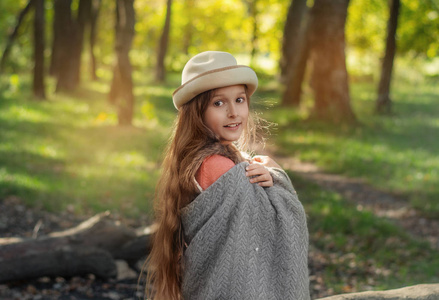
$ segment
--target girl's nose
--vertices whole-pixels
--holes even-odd
[[[228,117],[231,118],[237,117],[238,114],[237,109],[235,105],[236,104],[230,104],[228,108]]]

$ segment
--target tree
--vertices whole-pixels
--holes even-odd
[[[92,79],[97,81],[97,76],[96,72],[97,66],[95,52],[96,36],[97,22],[100,10],[101,2],[101,0],[93,0],[92,5],[91,13],[90,28],[90,34],[89,39],[90,49],[89,47],[90,52],[91,68],[90,70]]]
[[[390,91],[391,78],[392,76],[393,63],[396,50],[396,39],[395,39],[398,21],[399,10],[400,6],[400,0],[391,0],[390,5],[390,16],[388,21],[387,30],[386,49],[383,61],[382,63],[381,76],[378,89],[378,96],[376,101],[376,105],[375,109],[377,113],[385,113],[389,114],[391,111],[391,105],[392,103],[389,95]]]
[[[255,63],[255,59],[257,52],[258,30],[259,32],[258,25],[258,0],[246,0],[245,2],[248,8],[248,13],[251,20],[252,25],[251,40],[251,48],[250,61],[249,65],[253,68]]]
[[[72,91],[79,85],[80,79],[81,56],[83,51],[85,28],[90,27],[91,21],[91,16],[92,2],[89,0],[80,0],[77,11],[72,11],[72,0],[55,0],[54,6],[55,14],[54,12],[53,33],[52,58],[51,62],[50,73],[58,78],[56,91]]]
[[[76,41],[74,45],[73,55],[72,60],[73,60],[72,65],[72,70],[75,81],[76,87],[80,82],[80,77],[81,61],[83,49],[84,41],[84,37],[86,29],[90,27],[91,19],[92,0],[80,0],[78,6],[77,19],[73,21],[76,22]]]
[[[309,54],[310,39],[312,27],[312,23],[308,11],[305,0],[294,0],[289,10],[284,30],[284,37],[282,46],[283,54],[281,61],[281,81],[285,82],[286,88],[283,95],[282,102],[282,106],[299,106],[301,100],[302,84],[304,79],[307,62]]]
[[[17,18],[17,21],[13,31],[9,36],[4,50],[0,61],[0,73],[2,73],[13,43],[17,36],[19,32],[19,29],[25,17],[30,10],[33,4],[34,0],[29,0],[27,4],[20,12]]]
[[[167,51],[169,39],[170,26],[171,20],[172,0],[167,0],[167,5],[165,22],[160,40],[157,54],[156,73],[156,78],[155,76],[156,81],[161,82],[165,81],[166,70],[165,69],[165,59]]]
[[[351,108],[348,81],[348,75],[346,67],[345,54],[345,25],[349,0],[315,0],[311,13],[313,21],[313,28],[311,38],[311,54],[312,66],[311,85],[314,91],[315,101],[311,116],[318,119],[336,123],[346,122],[349,123],[355,122],[356,118]]]
[[[281,75],[281,81],[286,82],[288,73],[293,67],[295,58],[297,59],[300,46],[302,44],[300,32],[305,27],[304,21],[303,21],[306,16],[307,10],[306,0],[293,0],[290,5],[288,11],[287,18],[285,23],[284,30],[282,45],[282,51],[280,63]]]
[[[134,111],[134,100],[132,74],[132,68],[129,56],[134,35],[135,17],[134,4],[134,0],[116,0],[116,26],[115,30],[116,36],[115,44],[116,58],[113,74],[113,78],[109,95],[109,101],[117,106],[118,110],[118,119],[119,125],[131,125]]]
[[[33,86],[33,93],[35,97],[43,99],[45,98],[44,71],[44,51],[45,47],[44,34],[45,21],[44,6],[44,0],[34,0],[35,11],[34,20],[34,63]]]
[[[77,33],[76,22],[73,21],[71,6],[72,0],[55,0],[54,7],[53,36],[54,35],[52,47],[52,57],[50,70],[50,74],[57,77],[57,82],[56,91],[71,91],[75,89],[77,85],[76,76],[74,72],[74,58],[75,44],[77,40]]]

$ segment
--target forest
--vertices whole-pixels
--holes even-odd
[[[232,52],[239,64],[250,65],[258,75],[259,87],[252,99],[252,107],[270,126],[264,151],[275,158],[288,172],[307,213],[310,238],[310,286],[312,299],[343,293],[396,288],[414,284],[439,282],[439,90],[439,0],[205,0],[1,0],[0,6],[0,264],[2,260],[2,244],[12,238],[41,239],[56,231],[69,229],[94,216],[115,230],[111,222],[122,222],[129,230],[119,232],[122,238],[137,236],[143,244],[145,236],[138,230],[152,224],[155,189],[164,152],[176,114],[171,95],[180,84],[182,69],[189,58],[202,51],[214,50]],[[0,297],[25,297],[46,293],[49,300],[72,291],[80,300],[83,285],[98,299],[110,299],[96,288],[105,285],[119,293],[118,300],[139,293],[136,283],[139,276],[138,258],[133,262],[110,244],[110,249],[100,249],[110,261],[125,260],[134,274],[130,280],[134,287],[119,291],[122,281],[114,271],[98,276],[24,276],[27,281],[8,281],[8,276],[0,277]]]

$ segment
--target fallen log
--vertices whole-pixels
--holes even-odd
[[[115,259],[125,259],[129,265],[134,267],[136,262],[148,254],[152,235],[154,231],[154,227],[135,229],[130,228],[120,223],[109,219],[110,214],[107,212],[96,215],[73,228],[33,239],[29,238],[0,238],[0,282],[46,276],[55,276],[68,277],[77,275],[92,274],[102,278],[111,278],[117,275]]]

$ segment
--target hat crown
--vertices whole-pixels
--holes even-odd
[[[214,70],[237,65],[237,61],[230,53],[218,51],[207,51],[199,54],[191,58],[187,63],[184,68],[182,72],[182,84],[183,84],[204,73]]]

